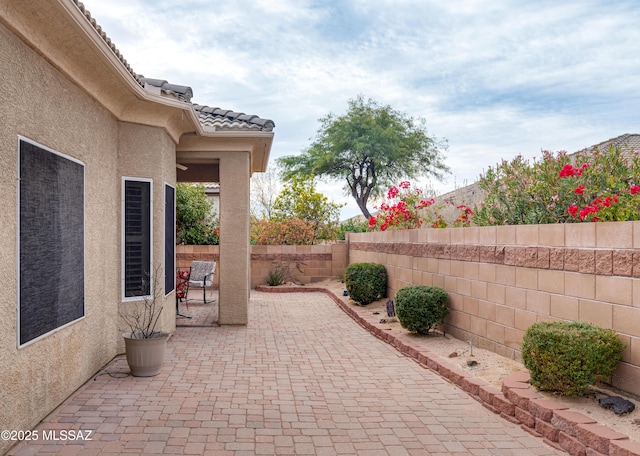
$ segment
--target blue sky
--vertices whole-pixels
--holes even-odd
[[[449,141],[445,160],[453,173],[443,183],[422,179],[419,184],[442,193],[476,180],[485,167],[520,154],[528,158],[539,157],[541,149],[572,152],[625,133],[640,133],[640,76],[640,1],[553,0],[549,1],[501,0],[271,0],[267,2],[249,2],[202,0],[83,0],[84,4],[138,74],[192,87],[196,103],[240,111],[275,120],[276,126],[271,158],[299,153],[308,147],[318,128],[318,119],[330,113],[344,114],[348,100],[361,94],[414,117],[426,118],[428,134]],[[343,216],[357,215],[357,206],[332,184],[322,182],[317,188],[335,200],[348,203]]]

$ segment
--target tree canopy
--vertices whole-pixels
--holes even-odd
[[[255,220],[270,220],[273,215],[273,207],[274,201],[278,193],[279,179],[277,168],[270,166],[266,172],[262,173],[255,173],[251,178],[251,205],[250,209],[251,217]]]
[[[297,175],[307,175],[324,176],[337,181],[345,180],[345,189],[356,201],[364,216],[368,218],[372,215],[367,208],[368,198],[381,196],[386,188],[404,178],[415,179],[422,176],[431,176],[440,180],[448,170],[443,161],[443,152],[446,148],[446,143],[427,136],[425,119],[415,119],[371,99],[365,100],[362,95],[349,101],[347,114],[338,116],[331,113],[320,120],[321,124],[315,139],[308,149],[297,155],[283,157],[278,160],[283,169],[284,178],[289,179]]]
[[[187,183],[178,183],[176,187],[176,235],[178,244],[202,245],[219,244],[219,233],[217,217],[213,210],[213,203],[207,199],[204,186]]]
[[[316,239],[333,239],[336,234],[341,205],[331,201],[324,195],[315,190],[315,177],[307,175],[294,175],[286,182],[282,190],[275,199],[273,204],[272,219],[279,221],[296,218],[309,221],[313,226]]]

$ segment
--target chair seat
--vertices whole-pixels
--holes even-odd
[[[214,281],[214,277],[216,265],[216,261],[203,261],[193,260],[191,268],[191,273],[189,283],[189,287],[202,288],[203,290],[203,301],[207,304],[206,289],[208,287],[212,288]]]

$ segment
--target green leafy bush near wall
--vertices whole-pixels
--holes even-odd
[[[584,222],[599,221],[621,221],[640,220],[640,155],[627,153],[621,148],[612,146],[607,150],[599,150],[569,155],[565,152],[552,153],[544,150],[542,159],[531,163],[520,155],[509,161],[505,160],[483,173],[478,183],[485,194],[483,203],[473,211],[472,222],[478,226]]]
[[[346,240],[346,233],[350,232],[357,233],[366,232],[368,227],[368,222],[365,220],[360,220],[356,218],[351,218],[346,221],[341,223],[338,229],[336,236],[337,240]]]
[[[251,231],[252,233],[252,242],[257,245],[314,245],[316,238],[314,231],[313,225],[310,221],[297,218],[293,218],[281,221],[271,220],[262,220],[252,223]]]
[[[269,270],[266,280],[266,284],[270,286],[277,286],[282,285],[286,281],[288,274],[288,270],[283,267],[278,267],[273,270]]]
[[[218,220],[213,208],[213,203],[207,198],[204,186],[200,184],[178,183],[176,187],[176,240],[177,244],[186,245],[218,245],[220,233]]]
[[[448,296],[446,291],[438,287],[422,286],[407,286],[397,291],[395,298],[395,308],[398,319],[403,327],[409,331],[421,334],[427,334],[432,329],[441,323],[448,313]]]
[[[525,333],[522,345],[522,359],[525,366],[530,370],[531,384],[540,390],[557,392],[567,396],[581,396],[598,381],[608,380],[622,358],[624,346],[614,331],[583,322],[566,322],[538,322],[529,327]]]
[[[360,304],[365,305],[382,298],[386,297],[387,283],[387,274],[384,265],[373,263],[353,263],[346,268],[345,275],[345,284],[348,292],[352,300]]]

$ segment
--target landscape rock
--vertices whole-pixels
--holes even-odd
[[[617,415],[622,415],[630,413],[635,410],[635,405],[634,403],[619,396],[608,396],[608,397],[599,399],[598,401],[601,406],[605,408],[610,409]]]

